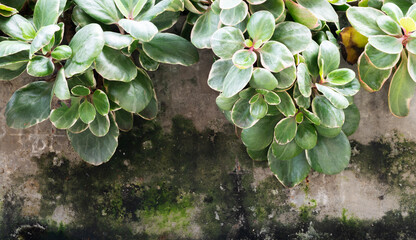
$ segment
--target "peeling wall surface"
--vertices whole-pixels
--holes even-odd
[[[161,111],[156,121],[146,121],[136,118],[133,131],[120,135],[118,150],[110,162],[97,167],[86,164],[73,152],[64,131],[54,129],[48,121],[26,130],[14,130],[7,127],[3,116],[6,104],[13,91],[34,79],[24,76],[11,82],[0,82],[0,239],[236,239],[416,239],[416,107],[413,103],[409,118],[397,119],[390,114],[387,104],[387,86],[377,93],[362,92],[354,99],[362,113],[359,130],[350,138],[353,151],[351,163],[345,171],[335,176],[323,175],[312,171],[307,181],[292,189],[285,189],[271,173],[266,162],[254,162],[249,158],[241,141],[236,135],[234,127],[229,123],[215,105],[216,93],[207,86],[206,81],[214,56],[208,51],[202,51],[199,63],[191,67],[163,65],[151,76],[157,91]]]

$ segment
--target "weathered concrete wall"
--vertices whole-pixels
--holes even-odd
[[[0,239],[252,239],[416,239],[416,158],[414,154],[416,147],[416,106],[408,118],[396,119],[389,114],[387,103],[387,86],[382,92],[371,94],[362,91],[355,99],[363,117],[358,132],[352,136],[353,158],[347,170],[335,177],[312,173],[306,182],[293,189],[284,189],[271,173],[266,163],[252,162],[232,127],[215,105],[216,93],[205,84],[213,58],[210,52],[201,52],[201,61],[193,67],[184,67],[163,65],[159,71],[151,74],[157,90],[161,111],[156,121],[147,122],[136,118],[134,130],[121,136],[118,151],[109,163],[96,167],[85,164],[73,153],[64,132],[53,129],[48,121],[28,130],[18,131],[6,127],[3,115],[6,103],[14,90],[33,79],[25,76],[14,82],[0,82]]]

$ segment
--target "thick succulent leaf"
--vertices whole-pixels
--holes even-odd
[[[18,14],[16,14],[9,18],[1,17],[0,15],[0,28],[2,32],[10,36],[15,39],[24,41],[28,41],[33,40],[33,39],[36,35],[36,31],[33,25],[30,21]]]
[[[219,57],[223,59],[231,59],[235,52],[239,50],[244,48],[244,37],[242,31],[234,27],[224,27],[216,31],[212,36],[210,41],[213,52]]]
[[[255,13],[250,17],[250,18],[247,25],[247,30],[250,37],[252,38],[253,42],[261,41],[264,42],[268,41],[273,35],[275,27],[275,21],[274,17],[270,12],[266,11],[260,11]]]
[[[381,10],[384,12],[394,20],[394,21],[399,22],[402,17],[403,19],[403,12],[396,4],[388,2],[387,2],[382,6]]]
[[[311,124],[304,122],[299,125],[298,126],[296,135],[295,140],[298,146],[302,148],[303,149],[307,150],[311,149],[315,147],[317,143],[317,133],[315,127]]]
[[[133,81],[125,83],[127,82],[108,81],[108,89],[107,93],[109,98],[125,110],[134,113],[140,113],[150,102],[154,94],[154,93],[151,81],[147,74],[141,70],[139,70],[137,76]]]
[[[252,75],[250,82],[250,86],[254,88],[261,89],[272,90],[276,88],[278,84],[277,80],[271,72],[265,69],[261,68],[255,68]]]
[[[246,3],[242,1],[240,4],[233,8],[229,9],[223,9],[220,14],[220,19],[223,24],[232,26],[236,25],[241,22],[245,19],[248,13],[248,7]]]
[[[402,30],[399,24],[390,17],[388,16],[386,16],[382,15],[384,16],[379,16],[377,19],[377,23],[380,29],[384,31],[386,34],[391,35],[401,36],[402,34]]]
[[[131,45],[133,41],[133,39],[131,36],[127,35],[123,35],[119,33],[107,31],[105,32],[104,33],[105,45],[112,48],[119,50],[120,50],[127,47]]]
[[[258,151],[267,148],[271,143],[274,137],[273,130],[276,124],[280,119],[280,117],[272,116],[268,116],[270,117],[265,117],[260,120],[253,126],[247,129],[243,129],[241,133],[241,137],[242,141],[247,148],[253,151]]]
[[[276,125],[274,129],[274,138],[277,144],[283,145],[287,144],[293,140],[295,138],[297,130],[297,123],[295,119],[296,118],[291,117],[289,118],[285,118],[279,121]]]
[[[188,66],[196,63],[199,59],[198,51],[192,44],[185,39],[179,36],[173,34],[167,33],[159,33],[149,42],[143,43],[143,49],[149,57],[156,61],[163,63],[174,64],[178,64]]]
[[[0,3],[0,15],[5,17],[9,17],[19,12],[18,11],[18,10],[12,7]]]
[[[358,92],[360,89],[360,84],[358,80],[358,79],[355,78],[355,79],[344,85],[335,85],[329,84],[325,85],[327,86],[343,95],[347,97],[352,96],[353,96],[358,93]]]
[[[140,12],[143,8],[147,1],[148,0],[115,0],[113,1],[117,4],[116,5],[122,14],[127,18],[129,18],[134,19]]]
[[[88,69],[88,70],[84,72],[85,73],[73,77],[67,80],[69,88],[72,88],[77,85],[82,85],[88,87],[95,87],[96,85],[96,80],[94,76],[94,73],[92,69]]]
[[[98,137],[102,137],[106,135],[108,132],[110,128],[110,124],[109,115],[103,116],[98,114],[95,118],[89,125],[89,129],[94,135]]]
[[[97,112],[101,115],[106,115],[109,113],[110,109],[110,104],[107,96],[102,90],[98,89],[94,91],[93,98],[93,103],[95,107]]]
[[[166,11],[170,11],[175,12],[180,11],[184,11],[185,7],[184,5],[184,1],[180,0],[162,0],[157,2],[157,4],[153,6],[154,2],[155,1],[150,1],[146,4],[145,5],[142,11],[144,13],[139,15],[134,19],[139,20],[148,20],[148,21],[152,20]]]
[[[91,133],[92,132],[88,129],[78,134],[70,133],[72,132],[68,131],[67,132],[68,137],[74,149],[80,156],[84,160],[91,164],[95,165],[99,165],[108,161],[109,161],[112,156],[115,152],[118,145],[118,140],[119,130],[112,117],[110,119],[110,128],[108,133],[103,137],[98,137]]]
[[[338,16],[334,9],[331,5],[327,0],[297,0],[298,3],[309,10],[316,16],[321,20],[329,22],[338,22]]]
[[[319,54],[319,45],[314,41],[312,41],[306,50],[302,52],[302,56],[303,56],[307,65],[309,71],[312,76],[316,78],[317,77],[319,76],[318,56]]]
[[[345,117],[345,122],[343,126],[342,127],[342,131],[348,136],[352,135],[358,128],[359,126],[360,118],[360,114],[359,110],[355,104],[351,104],[348,108],[344,109]]]
[[[34,54],[47,45],[53,40],[55,33],[56,32],[60,30],[60,27],[57,25],[50,25],[48,26],[42,27],[38,32],[36,36],[33,40],[31,44],[30,52],[30,56],[33,57]]]
[[[384,33],[379,27],[377,23],[377,18],[384,15],[383,12],[373,8],[365,7],[352,7],[347,10],[346,14],[348,19],[351,24],[358,32],[367,37],[375,35],[384,35]]]
[[[253,70],[252,66],[246,69],[240,69],[234,66],[232,66],[228,72],[224,80],[223,85],[223,90],[222,95],[225,97],[230,97],[235,95],[243,89],[245,88],[245,87],[249,82],[251,78]]]
[[[349,69],[343,68],[339,69],[337,69],[329,73],[326,79],[326,81],[332,84],[333,85],[344,85],[350,82],[355,79],[355,72]]]
[[[293,22],[284,22],[277,24],[272,38],[274,40],[283,43],[292,53],[294,55],[299,53],[307,49],[309,45],[312,41],[312,36],[311,32],[308,28],[301,24]]]
[[[271,147],[268,152],[268,158],[269,166],[271,170],[275,175],[280,182],[285,186],[290,188],[294,187],[302,182],[308,175],[311,169],[306,159],[304,151],[293,158],[288,160],[283,160],[276,158],[273,152]]]
[[[219,7],[222,9],[230,9],[235,7],[243,1],[241,0],[218,0],[219,2]]]
[[[415,20],[410,17],[404,17],[399,20],[400,26],[401,26],[405,33],[410,33],[415,31],[416,29],[416,24]]]
[[[292,99],[290,95],[285,91],[283,92],[277,92],[277,95],[280,97],[281,101],[281,102],[277,107],[280,112],[287,117],[290,117],[295,115],[296,113],[296,108],[295,104]]]
[[[108,47],[104,47],[100,55],[96,58],[95,63],[95,68],[98,73],[106,79],[111,80],[117,81],[128,82],[134,79],[137,75],[137,67],[130,58],[124,55],[119,51]]]
[[[416,82],[416,55],[411,53],[409,53],[408,56],[408,72],[412,79],[412,80]]]
[[[12,41],[6,40],[0,42],[0,58],[7,56],[9,56],[20,52],[29,50],[31,45],[20,41]]]
[[[337,108],[340,109],[344,109],[348,107],[349,105],[349,101],[341,94],[333,90],[329,87],[320,84],[316,84],[317,89]]]
[[[82,121],[86,124],[89,124],[95,119],[96,115],[96,111],[94,106],[88,101],[84,101],[79,107],[79,116]]]
[[[83,73],[85,71],[91,66],[94,61],[100,54],[103,49],[105,43],[103,30],[101,28],[98,24],[89,24],[78,31],[74,36],[71,41],[69,45],[73,52],[72,57],[68,59],[65,65],[65,72],[67,79],[77,74]]]
[[[413,80],[409,74],[408,69],[408,60],[407,56],[403,52],[401,63],[400,65],[394,74],[391,81],[389,91],[388,97],[389,101],[388,100],[390,110],[392,114],[398,117],[406,117],[409,113],[410,102],[414,95],[416,88],[416,84]]]
[[[273,141],[270,148],[272,149],[274,156],[278,159],[283,161],[285,160],[289,160],[295,157],[304,151],[303,150],[303,149],[298,146],[295,141],[292,141],[287,144],[283,145],[278,144],[274,141]]]
[[[250,157],[252,159],[255,161],[261,162],[263,161],[267,161],[267,154],[269,149],[267,148],[257,151],[252,150],[247,148],[247,153]]]
[[[106,24],[114,24],[118,22],[122,17],[122,15],[117,8],[113,0],[74,0],[75,3],[83,10],[89,15],[99,21]]]
[[[416,38],[412,37],[411,37],[406,45],[406,49],[413,54],[416,54]]]
[[[72,50],[69,46],[63,45],[56,47],[52,52],[51,54],[52,58],[60,61],[63,60],[65,60],[71,57],[72,55]]]
[[[73,133],[80,133],[86,130],[87,128],[88,130],[88,125],[83,122],[82,121],[82,120],[78,118],[78,120],[67,130]]]
[[[268,105],[264,99],[263,97],[258,97],[256,101],[252,102],[250,99],[250,114],[256,118],[259,119],[261,119],[267,115],[268,109]]]
[[[378,69],[372,65],[365,54],[363,53],[360,57],[358,61],[358,69],[360,81],[365,89],[370,92],[379,91],[392,73],[392,69],[390,69],[382,70]]]
[[[159,68],[160,64],[160,63],[152,59],[143,51],[141,51],[139,57],[139,61],[141,65],[145,70],[150,71],[155,71]]]
[[[272,72],[279,72],[293,65],[294,65],[294,58],[291,52],[286,46],[281,43],[274,41],[270,41],[263,45],[263,46],[260,50],[260,57],[262,65],[267,69]]]
[[[59,108],[52,110],[51,114],[50,115],[50,120],[55,127],[59,129],[67,129],[73,126],[77,121],[79,117],[79,112],[78,110],[80,105],[79,103],[79,99],[73,99],[71,102],[71,106],[69,107],[64,104]]]
[[[311,99],[312,98],[303,96],[299,90],[299,88],[298,84],[295,84],[293,90],[293,98],[298,107],[300,107],[308,109],[310,107]]]
[[[315,126],[318,133],[318,135],[329,138],[333,138],[337,136],[341,133],[342,129],[342,127],[335,128],[331,128],[325,127],[321,125],[317,126]]]
[[[71,93],[76,96],[87,96],[91,93],[90,89],[82,85],[78,85],[71,88]]]
[[[39,30],[43,27],[50,25],[56,24],[60,15],[64,9],[60,6],[65,6],[66,2],[66,0],[38,0],[36,3],[33,15],[33,20],[35,27]]]
[[[259,120],[250,114],[250,108],[249,99],[240,98],[235,104],[231,112],[231,119],[234,124],[238,127],[244,129],[254,126]]]
[[[115,114],[116,121],[119,129],[123,131],[130,131],[133,127],[133,114],[122,109],[116,111]]]
[[[319,20],[310,10],[291,0],[286,0],[285,3],[289,13],[295,21],[304,25],[310,29],[314,29],[316,28],[320,25],[320,21]]]
[[[0,68],[0,81],[6,80],[6,81],[14,79],[21,75],[22,73],[26,71],[27,63],[28,62],[22,62],[14,64],[8,66],[4,68]]]
[[[309,111],[309,110],[302,108],[300,109],[301,111],[307,119],[315,125],[318,126],[321,124],[321,121],[318,116],[314,113]]]
[[[392,68],[397,64],[400,59],[400,53],[394,54],[389,54],[381,51],[375,48],[371,45],[367,44],[365,48],[365,55],[367,56],[370,63],[371,64],[378,69],[383,70],[387,70]]]
[[[279,96],[276,92],[268,91],[270,92],[267,92],[264,96],[265,101],[270,105],[279,105],[281,102],[281,100]]]
[[[155,119],[157,115],[159,110],[158,106],[157,97],[156,99],[156,94],[154,91],[154,94],[148,105],[139,113],[137,114],[141,117],[146,120],[151,120]]]
[[[212,35],[219,29],[221,24],[219,15],[215,14],[213,10],[212,9],[208,9],[203,15],[199,17],[197,21],[195,23],[191,33],[191,42],[198,48],[211,48],[211,44],[210,40]]]
[[[224,60],[220,59],[220,60],[215,61],[212,66],[208,77],[208,86],[214,90],[219,91],[223,91],[224,79],[226,78],[227,74],[232,66],[233,66],[233,62],[230,60]]]
[[[238,99],[240,99],[239,95],[237,94],[233,96],[228,98],[223,96],[221,93],[216,99],[216,103],[219,108],[224,111],[231,111],[235,103]]]
[[[326,40],[321,43],[319,50],[318,61],[319,69],[323,72],[323,76],[326,76],[331,72],[339,68],[340,62],[340,54],[338,49],[336,45],[329,41]]]
[[[64,69],[63,68],[58,71],[53,88],[53,92],[59,100],[66,100],[70,99],[70,92],[69,90],[67,81],[65,77]]]
[[[311,77],[306,64],[304,63],[302,63],[298,65],[297,74],[297,81],[300,93],[305,97],[310,97],[312,92],[312,82]]]
[[[398,38],[391,36],[370,36],[369,39],[369,44],[370,44],[375,48],[385,53],[392,54],[400,54],[403,49],[402,41]]]
[[[345,116],[344,111],[333,106],[329,100],[323,96],[317,96],[313,99],[312,104],[312,110],[321,121],[321,125],[325,127],[331,128],[335,128],[342,127],[342,124],[343,126],[345,120]]]
[[[252,97],[258,93],[254,88],[248,87],[250,88],[247,88],[243,90],[238,94],[240,98],[248,99],[252,100]]]
[[[42,81],[37,81],[24,86],[15,92],[13,94],[6,106],[5,112],[6,122],[9,127],[18,129],[22,129],[30,127],[48,119],[51,110],[50,106],[52,98],[52,91],[53,85],[50,83]]]
[[[253,64],[257,61],[257,57],[256,53],[250,50],[245,49],[241,49],[234,53],[232,60],[235,66],[240,69],[246,69],[253,66]]]
[[[306,151],[306,157],[310,165],[315,171],[329,175],[336,174],[344,170],[348,165],[350,160],[351,154],[351,148],[348,139],[342,131],[337,137],[333,138],[328,138],[318,135],[318,141],[316,146],[312,149]]]
[[[78,6],[75,6],[73,9],[71,17],[72,17],[72,20],[77,27],[81,28],[93,23],[99,24],[102,28],[103,30],[108,31],[112,30],[111,26],[110,25],[106,25],[103,23],[95,19],[89,15],[83,10]]]
[[[296,75],[296,66],[294,65],[291,66],[277,73],[273,73],[273,74],[276,78],[278,80],[278,84],[277,88],[285,90],[291,87],[295,81],[297,76]]]
[[[26,63],[29,61],[28,56],[28,51],[26,50],[24,51],[23,51],[16,53],[15,54],[3,57],[0,58],[0,68],[14,69],[13,68],[13,66],[18,66],[15,64],[19,64]]]
[[[273,15],[276,21],[277,20],[279,19],[284,15],[285,11],[285,4],[283,0],[267,0],[262,3],[263,4],[255,5],[250,4],[250,8],[251,12],[257,12],[262,10],[266,10],[273,14]]]
[[[142,42],[147,42],[151,41],[158,32],[157,28],[152,22],[148,21],[138,21],[126,19],[121,19],[118,23],[122,28],[134,38],[139,40]]]
[[[53,62],[49,58],[42,56],[36,56],[30,60],[27,69],[28,74],[35,77],[44,77],[52,74],[55,68]]]

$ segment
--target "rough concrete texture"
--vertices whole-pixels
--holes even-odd
[[[121,135],[117,152],[110,162],[98,167],[88,165],[81,161],[71,149],[64,132],[55,130],[46,122],[26,130],[17,131],[6,127],[3,115],[6,103],[14,90],[33,80],[26,76],[12,82],[0,82],[0,239],[416,239],[416,183],[415,136],[416,107],[412,107],[411,115],[405,119],[396,119],[389,114],[387,103],[387,87],[378,93],[361,92],[355,99],[361,111],[362,120],[358,132],[352,136],[353,157],[350,165],[342,174],[327,176],[311,172],[307,181],[292,189],[283,188],[264,163],[250,160],[235,131],[215,105],[216,93],[205,84],[213,58],[211,52],[203,51],[199,63],[191,67],[162,65],[159,70],[151,75],[156,88],[161,110],[157,120],[149,122],[136,118],[134,130]]]

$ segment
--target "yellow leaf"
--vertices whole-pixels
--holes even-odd
[[[404,17],[400,19],[400,24],[403,29],[408,33],[412,32],[416,30],[416,24],[414,20],[412,18],[408,17]]]

